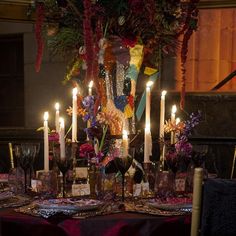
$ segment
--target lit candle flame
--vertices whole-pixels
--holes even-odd
[[[57,101],[57,103],[55,103],[55,109],[58,111],[60,107],[60,105]]]
[[[44,120],[47,121],[49,117],[49,113],[48,112],[44,112]]]
[[[64,120],[61,116],[59,119],[60,127],[63,128],[65,127],[64,122]]]
[[[166,96],[167,92],[166,90],[163,90],[161,94],[161,96]]]
[[[93,87],[93,83],[95,83],[91,80],[89,83],[88,87],[91,88]]]
[[[128,134],[127,130],[123,130],[123,139],[128,139]]]
[[[175,114],[177,110],[177,109],[176,105],[173,105],[172,108],[172,113]]]
[[[180,118],[178,118],[180,117],[176,118],[176,126],[179,122],[180,124]]]
[[[77,96],[78,92],[78,88],[76,87],[74,88],[73,88],[72,92],[73,96]]]
[[[150,88],[153,84],[153,81],[148,81],[146,85],[146,86]]]

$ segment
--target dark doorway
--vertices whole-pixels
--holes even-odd
[[[21,34],[13,35],[0,35],[0,127],[24,127],[24,64],[23,41],[23,35]]]

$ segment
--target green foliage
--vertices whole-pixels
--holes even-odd
[[[76,55],[77,53],[76,48],[82,45],[79,44],[82,42],[82,37],[81,32],[78,31],[73,28],[65,27],[61,27],[63,28],[60,28],[57,34],[48,37],[48,46],[53,54],[60,54],[64,56],[70,54],[71,54],[72,57]]]

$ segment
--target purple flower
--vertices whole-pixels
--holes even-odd
[[[191,144],[189,142],[185,142],[181,141],[179,143],[178,141],[175,145],[175,147],[177,155],[181,156],[188,157],[190,158],[192,153],[193,148]]]
[[[84,107],[84,108],[88,110],[88,112],[92,111],[93,113],[94,105],[94,96],[87,96],[83,99],[82,103]]]

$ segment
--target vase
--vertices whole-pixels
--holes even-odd
[[[164,197],[172,196],[174,192],[174,173],[170,170],[166,171],[158,171],[156,175],[155,186],[155,192],[156,196],[163,198]]]

